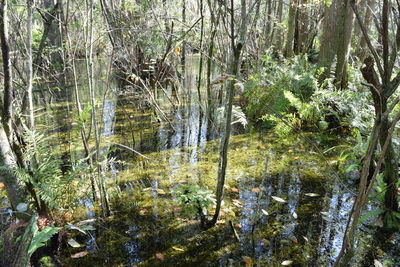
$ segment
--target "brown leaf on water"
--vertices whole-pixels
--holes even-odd
[[[234,227],[241,228],[242,228],[242,225],[239,223],[234,225],[236,226]]]
[[[5,184],[1,182],[0,183],[0,190],[4,189],[5,188]]]
[[[252,188],[251,191],[257,193],[261,192],[262,191],[258,188]]]
[[[71,255],[71,258],[80,258],[85,256],[89,254],[89,252],[87,251],[81,251],[83,252],[79,252],[75,254]]]
[[[245,265],[252,265],[253,264],[253,260],[251,258],[247,256],[242,256],[243,261],[247,264]]]
[[[155,257],[161,261],[164,261],[165,259],[164,255],[162,253],[158,252],[155,254]]]

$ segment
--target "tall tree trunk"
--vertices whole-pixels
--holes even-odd
[[[295,35],[296,17],[298,2],[298,0],[291,0],[290,2],[288,22],[288,27],[286,39],[284,54],[284,56],[288,58],[289,57],[293,56],[294,52],[294,41]]]
[[[281,51],[283,50],[283,46],[284,34],[282,29],[280,28],[282,27],[278,27],[274,44],[276,50]],[[283,0],[279,0],[279,2],[277,12],[277,23],[275,23],[279,25],[282,21],[283,9]]]
[[[376,5],[376,0],[369,0],[367,4],[366,3],[366,8],[364,20],[365,29],[367,30],[367,33],[369,33],[373,18],[372,9],[373,11]],[[361,34],[360,44],[358,50],[358,54],[360,62],[363,62],[367,55],[368,49],[366,40],[363,34]]]
[[[2,121],[4,129],[5,130],[10,141],[12,140],[12,133],[13,99],[12,77],[11,70],[10,50],[9,43],[8,20],[8,14],[7,16],[8,9],[8,5],[7,0],[1,0],[0,15],[0,34],[2,54],[3,59],[4,81],[4,97],[2,109]]]
[[[321,40],[321,45],[319,58],[319,62],[322,67],[325,67],[325,74],[320,78],[323,79],[329,76],[336,58],[335,82],[339,88],[345,88],[347,85],[347,63],[349,55],[351,41],[354,24],[354,14],[350,4],[350,0],[334,0],[330,7],[326,7],[324,20],[323,23],[323,32]]]
[[[331,2],[331,6],[325,6],[324,16],[322,29],[322,33],[320,43],[321,43],[319,55],[319,65],[325,68],[325,77],[328,77],[330,74],[332,65],[336,55],[337,45],[336,39],[337,37],[336,28],[337,22],[336,24],[336,19],[338,15],[338,1],[336,0]]]
[[[200,0],[200,8],[199,6],[201,22],[200,35],[199,53],[200,55],[199,70],[198,75],[197,88],[198,96],[198,100],[201,107],[201,83],[203,68],[203,45],[204,25],[204,14],[203,16],[204,9],[203,4],[203,0]]]
[[[183,68],[183,75],[181,76],[185,77],[185,73],[186,55],[186,43],[184,39],[182,42],[181,63],[181,64]],[[186,0],[182,0],[182,21],[185,26],[186,23]]]
[[[63,0],[56,0],[58,1],[50,0],[43,0],[43,5],[46,11],[44,18],[44,28],[48,27],[47,44],[48,46],[52,47],[52,51],[50,55],[51,62],[57,68],[62,66],[62,62],[63,58],[62,54],[63,42],[62,26],[63,18]],[[54,9],[57,11],[53,13],[49,11]],[[52,19],[51,16],[55,16]]]
[[[28,91],[29,112],[30,126],[32,132],[35,128],[33,104],[32,88],[33,76],[33,71],[32,50],[32,30],[33,16],[34,0],[27,0],[27,6],[28,10],[27,15],[27,54],[28,58],[27,63],[28,77],[27,81],[28,85],[27,91]]]
[[[110,209],[105,184],[104,178],[101,172],[99,163],[100,159],[100,137],[98,132],[97,117],[95,99],[95,93],[93,55],[93,23],[94,19],[93,14],[94,5],[93,4],[93,0],[86,0],[88,20],[86,31],[87,36],[86,42],[88,48],[86,52],[86,63],[88,79],[89,91],[90,97],[90,101],[92,108],[92,125],[94,130],[95,142],[95,169],[97,173],[100,196],[102,206],[103,216],[110,216]]]
[[[335,74],[336,83],[339,88],[347,88],[347,64],[349,55],[352,36],[354,25],[354,13],[350,5],[350,0],[343,0],[340,4],[340,11],[341,15],[339,21],[341,22],[337,28],[339,32],[338,35],[341,38],[338,38],[337,51],[337,60]]]
[[[240,64],[240,59],[246,36],[247,26],[247,15],[246,0],[241,0],[241,19],[238,36],[240,40],[236,40],[235,36],[234,13],[234,0],[231,0],[230,13],[230,32],[231,50],[232,52],[230,64],[230,74],[235,78],[230,80],[227,89],[227,102],[225,108],[225,117],[224,128],[221,139],[219,157],[218,177],[216,195],[216,209],[211,221],[208,222],[206,226],[211,227],[215,225],[219,217],[223,196],[223,192],[225,181],[227,164],[228,162],[228,148],[231,131],[232,109],[234,94],[234,86],[238,77]]]

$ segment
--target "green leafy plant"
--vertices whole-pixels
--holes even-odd
[[[28,250],[28,254],[32,255],[37,249],[41,247],[46,245],[46,242],[50,240],[52,236],[58,232],[61,228],[61,227],[48,226],[44,227],[41,231],[38,231],[38,228],[35,222],[34,227],[34,235]]]
[[[60,207],[67,201],[64,201],[70,193],[68,189],[71,181],[73,177],[67,175],[63,176],[60,168],[61,162],[57,156],[55,156],[56,151],[49,148],[48,139],[41,133],[37,131],[32,131],[26,128],[25,140],[27,145],[26,146],[24,157],[25,161],[30,163],[30,169],[22,168],[17,168],[14,170],[16,174],[20,179],[33,185],[34,189],[43,201],[50,207],[55,208]]]
[[[268,128],[273,127],[277,134],[283,136],[289,134],[295,127],[319,132],[331,129],[357,129],[363,133],[367,133],[370,129],[373,121],[374,114],[370,99],[370,93],[360,86],[363,77],[349,65],[349,82],[347,90],[336,90],[333,79],[329,78],[321,80],[324,69],[310,63],[305,56],[299,56],[289,60],[282,61],[274,60],[270,54],[263,57],[263,70],[255,69],[255,73],[249,76],[244,94],[247,100],[245,110],[248,119],[252,122]]]
[[[332,147],[326,150],[324,153],[328,153],[329,151],[336,150],[341,150],[338,161],[339,163],[339,168],[343,173],[347,173],[354,169],[361,169],[362,165],[362,161],[365,154],[366,154],[369,142],[369,137],[364,141],[361,134],[359,130],[356,129],[352,131],[356,138],[356,144],[341,145]]]
[[[200,211],[203,214],[207,214],[207,210],[211,205],[215,204],[215,200],[214,195],[212,191],[201,187],[199,185],[187,184],[183,184],[178,187],[174,192],[178,196],[178,201],[182,207],[183,210],[186,214],[191,215],[198,214]]]

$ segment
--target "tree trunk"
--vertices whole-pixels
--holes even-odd
[[[274,44],[276,50],[281,51],[283,50],[283,43],[284,37],[283,30],[280,28],[282,27],[278,27]],[[278,8],[277,13],[277,23],[275,24],[279,24],[282,22],[283,6],[283,0],[279,0]]]
[[[227,164],[228,162],[228,148],[231,131],[232,109],[234,94],[234,89],[237,77],[239,73],[240,59],[245,40],[247,28],[247,19],[246,0],[241,0],[241,20],[239,32],[239,40],[235,41],[234,18],[234,0],[231,0],[231,5],[230,18],[231,16],[230,26],[231,50],[232,52],[230,64],[230,74],[235,78],[230,80],[227,89],[227,102],[225,108],[225,117],[224,130],[222,134],[220,146],[219,159],[218,177],[216,195],[216,209],[212,219],[207,223],[206,227],[211,227],[215,225],[219,217],[219,215],[223,198],[223,192],[225,181]]]
[[[349,55],[352,36],[354,25],[354,13],[350,5],[350,0],[342,0],[340,3],[340,11],[341,15],[339,20],[340,22],[339,26],[337,27],[338,33],[337,55],[337,60],[335,74],[336,83],[339,88],[347,88],[347,63]]]
[[[364,20],[365,29],[367,30],[367,33],[369,33],[373,18],[372,9],[373,11],[376,5],[376,0],[369,0],[367,5],[366,6],[366,10]],[[360,62],[363,62],[367,55],[368,50],[367,45],[366,39],[365,39],[364,35],[362,35],[360,41],[359,49],[357,54],[358,54]]]
[[[31,130],[34,130],[35,126],[34,120],[33,101],[32,91],[33,73],[32,49],[32,31],[34,0],[27,0],[27,6],[28,10],[27,15],[27,54],[28,58],[27,63],[28,77],[27,81],[28,85],[27,91],[28,91],[29,112],[30,126]]]
[[[62,54],[63,40],[62,28],[63,16],[63,0],[56,0],[58,1],[50,0],[43,0],[43,5],[46,11],[44,18],[44,28],[48,27],[47,44],[48,46],[52,47],[52,51],[50,55],[51,62],[55,67],[61,66],[63,58]],[[53,8],[57,12],[50,12],[46,10],[53,10]]]
[[[288,26],[284,55],[287,58],[293,56],[294,52],[294,40],[295,36],[296,16],[297,10],[298,0],[291,0],[289,9]]]
[[[8,14],[7,16],[8,9],[8,5],[7,0],[1,0],[0,15],[0,34],[2,54],[3,59],[4,81],[4,97],[2,109],[2,120],[3,126],[8,138],[12,141],[11,134],[12,132],[13,100],[12,76],[11,71],[10,48],[9,46],[8,19]]]
[[[6,134],[4,130],[3,125],[0,125],[0,165],[4,170],[1,171],[1,180],[4,184],[6,189],[8,198],[10,202],[12,209],[15,210],[18,204],[24,202],[25,196],[23,185],[19,183],[18,179],[15,175],[14,169],[17,168],[16,160],[13,156],[13,153]]]
[[[325,6],[325,12],[323,22],[323,28],[320,43],[321,43],[319,55],[319,65],[325,68],[325,73],[324,78],[330,75],[331,68],[336,55],[337,46],[336,37],[336,26],[337,24],[336,19],[338,15],[337,1],[332,1],[331,6]]]

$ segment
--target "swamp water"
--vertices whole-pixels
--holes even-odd
[[[279,266],[285,261],[293,266],[330,266],[340,250],[345,224],[353,202],[352,190],[336,173],[336,157],[327,155],[323,159],[320,152],[338,143],[334,137],[321,141],[308,134],[307,139],[320,148],[299,137],[280,139],[270,134],[247,133],[240,124],[235,126],[230,145],[224,203],[220,219],[215,227],[205,231],[200,230],[198,218],[185,212],[185,208],[179,205],[176,189],[182,184],[195,184],[215,191],[217,176],[219,141],[216,127],[208,127],[207,121],[202,114],[197,95],[195,67],[188,67],[185,78],[185,85],[176,96],[169,91],[157,90],[153,97],[170,121],[161,122],[157,117],[163,117],[146,103],[143,91],[135,90],[126,91],[108,78],[110,69],[108,64],[97,63],[96,68],[96,97],[99,108],[97,112],[101,136],[101,155],[108,155],[107,190],[110,196],[112,215],[101,219],[99,209],[91,202],[89,193],[78,202],[71,222],[80,227],[90,225],[91,230],[84,233],[77,231],[72,237],[82,245],[77,248],[68,247],[63,253],[62,263],[67,266],[238,266],[253,263],[258,266]],[[48,107],[38,119],[59,145],[65,165],[83,155],[79,133],[76,129],[76,111],[73,103],[75,86],[71,85],[49,95],[36,94],[39,104]],[[84,66],[77,66],[82,77],[78,77],[78,90],[83,104],[89,102]],[[235,240],[230,221],[238,234],[239,241]],[[357,246],[362,248],[368,245],[361,240]],[[81,188],[91,187],[86,184]]]

